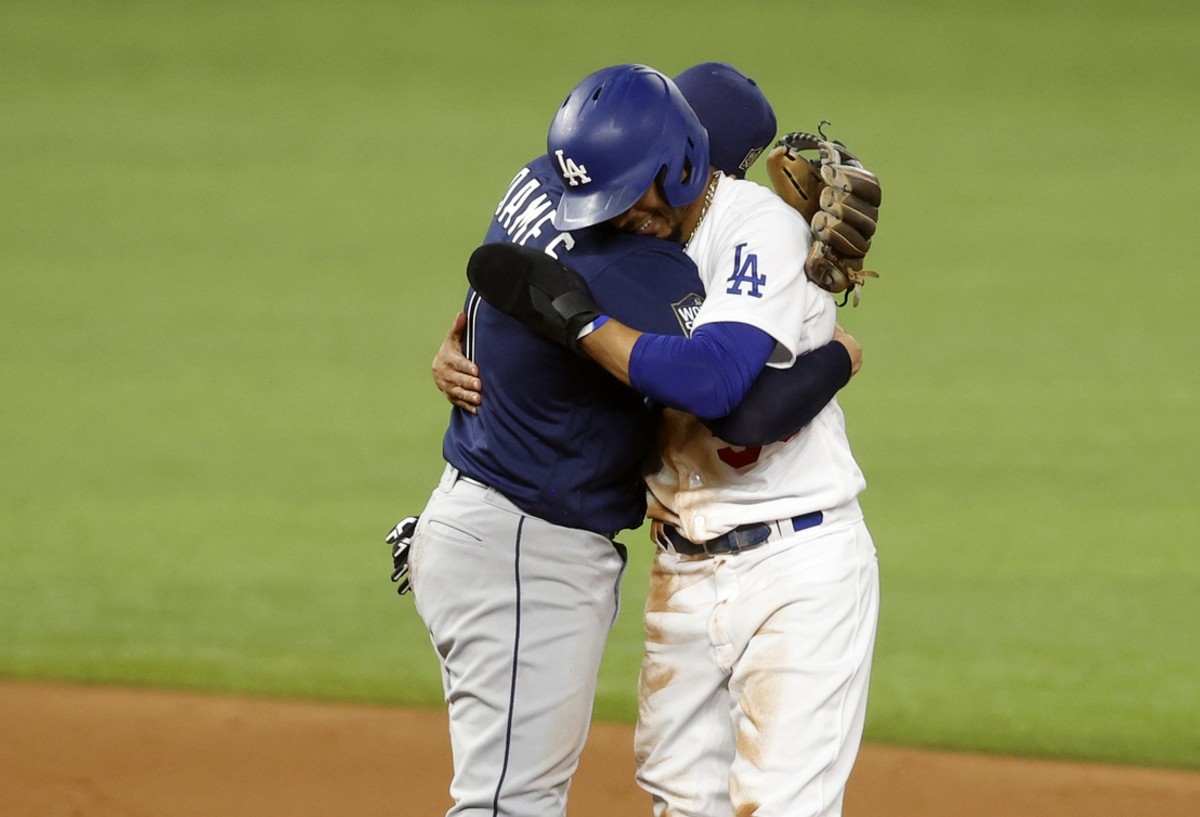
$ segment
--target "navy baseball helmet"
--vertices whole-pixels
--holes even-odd
[[[662,191],[670,206],[684,206],[698,198],[708,181],[709,147],[707,132],[670,77],[644,65],[627,64],[605,68],[586,77],[569,93],[552,121],[547,138],[547,154],[564,182],[564,192],[553,220],[556,230],[570,230],[598,224],[626,212],[649,188],[662,173]]]
[[[725,62],[707,62],[690,67],[674,78],[676,84],[708,132],[711,164],[727,174],[742,177],[774,139],[777,126],[775,114],[769,102],[755,81]]]

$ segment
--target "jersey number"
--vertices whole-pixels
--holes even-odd
[[[762,446],[749,446],[739,450],[732,447],[722,447],[717,452],[718,458],[726,464],[735,469],[742,469],[757,462],[761,455]]]
[[[717,450],[717,455],[720,460],[734,469],[738,470],[754,464],[760,459],[763,447],[762,445],[746,446],[740,449],[730,446],[723,447]],[[784,438],[780,442],[786,442],[796,435],[792,434]]]

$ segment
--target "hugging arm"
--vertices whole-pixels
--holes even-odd
[[[482,397],[482,384],[476,364],[463,354],[462,337],[466,322],[465,313],[459,312],[452,323],[436,353],[431,365],[432,376],[437,387],[451,404],[470,413],[476,413]]]
[[[833,340],[827,345],[801,356],[787,369],[767,367],[758,376],[742,401],[728,415],[705,421],[705,425],[717,436],[734,445],[763,445],[786,438],[807,425],[858,370],[861,364],[861,348],[853,337],[838,327]],[[461,312],[445,336],[433,361],[432,370],[435,383],[451,404],[474,414],[482,401],[482,383],[477,366],[462,354],[461,337],[464,320]]]
[[[766,367],[756,379],[743,400],[727,416],[704,421],[709,430],[726,442],[740,446],[763,445],[784,439],[796,433],[814,418],[858,370],[861,364],[861,348],[853,337],[838,327],[833,340],[824,346],[796,358],[792,366],[786,369]]]
[[[757,444],[782,439],[807,424],[857,369],[862,355],[854,339],[840,330],[826,351],[802,356],[786,372],[764,367],[775,342],[763,330],[741,323],[714,323],[699,327],[691,338],[644,334],[613,319],[596,320],[602,313],[575,272],[547,255],[511,245],[486,245],[476,250],[468,267],[468,279],[483,298],[539,333],[595,360],[613,376],[662,404],[717,420],[713,432],[735,444]],[[752,392],[753,397],[744,414],[732,412]]]

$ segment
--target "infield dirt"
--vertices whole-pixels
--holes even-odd
[[[7,817],[250,817],[368,817],[373,815],[434,817],[449,807],[446,792],[450,763],[444,712],[7,681],[0,683],[0,815]],[[1093,817],[1194,817],[1200,813],[1200,773],[1089,765],[927,752],[868,745],[862,753],[847,795],[846,817],[1061,817],[1066,814]],[[649,816],[648,802],[634,785],[630,727],[596,723],[572,788],[570,817]]]

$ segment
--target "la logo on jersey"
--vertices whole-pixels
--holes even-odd
[[[744,243],[735,246],[734,273],[726,280],[731,284],[726,293],[736,295],[743,295],[742,286],[748,286],[749,290],[746,294],[752,297],[761,298],[762,294],[760,287],[766,284],[767,276],[758,274],[758,259],[756,253],[746,253],[743,257],[743,251],[748,245]]]
[[[586,166],[577,164],[573,159],[564,157],[563,149],[554,151],[559,161],[562,177],[567,181],[570,186],[574,187],[591,182],[591,178],[587,174]]]

